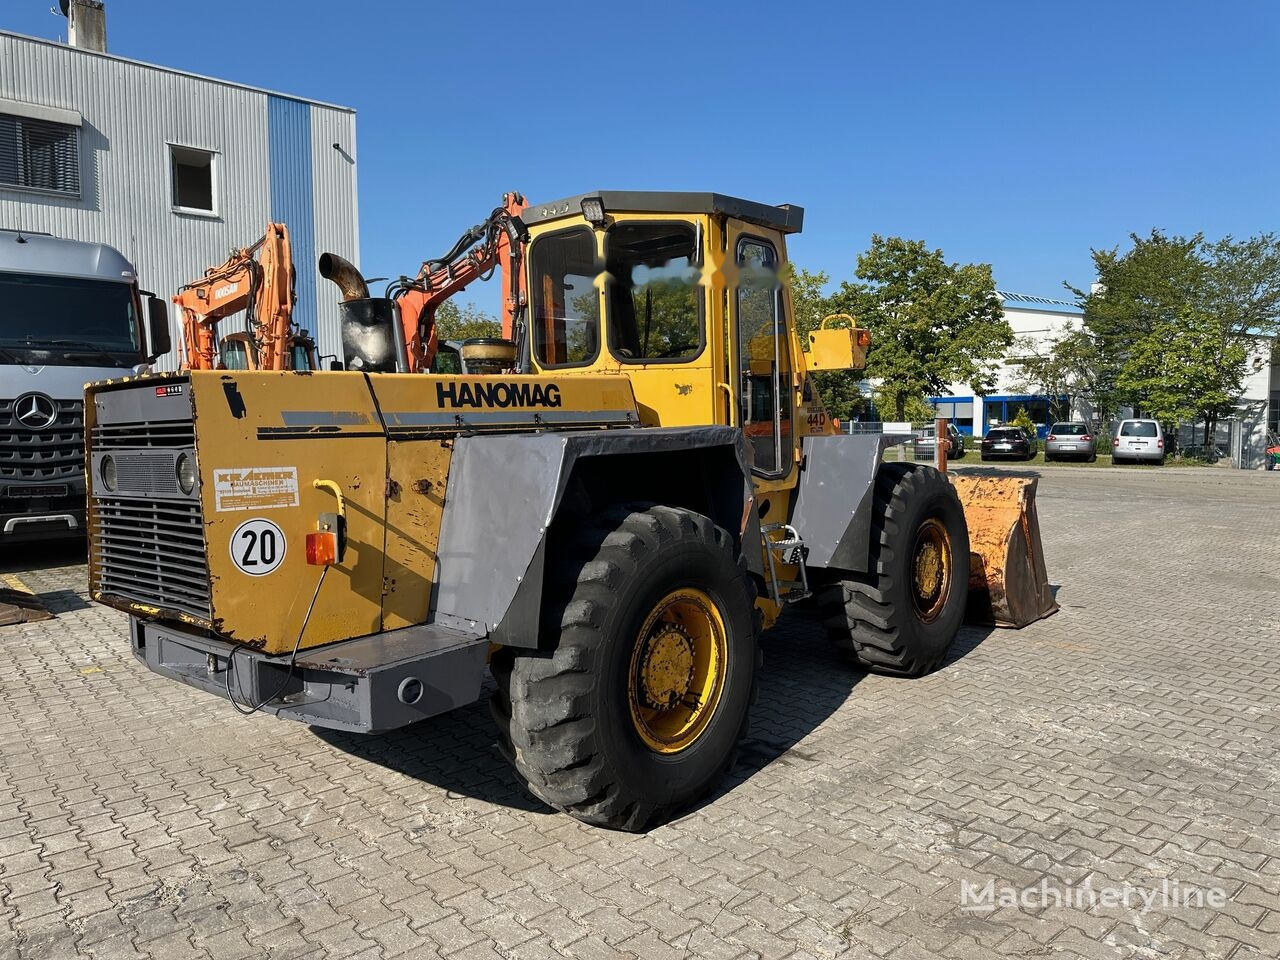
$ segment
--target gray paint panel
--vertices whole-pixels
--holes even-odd
[[[598,456],[615,456],[725,446],[734,448],[739,469],[744,471],[743,496],[747,491],[742,433],[734,427],[695,427],[458,437],[451,464],[437,557],[437,577],[431,608],[439,620],[490,633],[501,623],[523,583],[541,570],[534,562],[577,460]],[[536,606],[541,584],[530,581],[527,588],[534,591],[529,601]],[[536,628],[536,611],[529,607],[529,622]]]
[[[869,541],[874,484],[885,443],[880,435],[836,435],[805,437],[802,442],[803,461],[798,490],[791,521],[808,548],[807,567],[864,572],[868,567]]]
[[[506,434],[487,437],[458,437],[451,462],[437,558],[437,577],[431,606],[437,617],[458,618],[486,633],[497,625],[509,605],[549,524],[562,491],[562,473],[569,436],[551,433],[535,435]],[[520,464],[520,470],[510,470],[511,464]]]
[[[0,229],[0,270],[23,273],[98,279],[124,283],[134,283],[134,268],[116,249],[103,244],[82,242],[41,234],[21,233],[15,230]]]
[[[92,382],[119,377],[133,372],[131,368],[44,365],[0,364],[0,397],[14,398],[29,392],[39,392],[59,400],[78,400],[83,398],[85,385]]]

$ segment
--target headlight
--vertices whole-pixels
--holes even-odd
[[[108,491],[115,491],[117,484],[117,470],[115,462],[112,456],[108,455],[103,457],[100,462],[99,475],[103,484]]]
[[[177,458],[175,464],[176,477],[180,488],[184,494],[191,494],[196,484],[196,471],[193,459],[187,453],[181,453]]]

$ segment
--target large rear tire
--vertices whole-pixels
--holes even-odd
[[[908,676],[926,674],[942,661],[962,622],[966,605],[970,565],[968,533],[960,500],[946,476],[931,468],[899,464],[882,464],[875,483],[869,573],[828,587],[823,593],[821,603],[830,640],[862,667],[878,672]]]
[[[753,584],[729,534],[701,514],[665,506],[642,504],[608,508],[562,538],[549,555],[541,650],[498,649],[490,664],[499,689],[491,702],[502,749],[531,793],[584,822],[615,829],[642,830],[710,792],[732,766],[747,725],[759,658]]]

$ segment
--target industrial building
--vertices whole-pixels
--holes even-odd
[[[969,385],[955,384],[943,395],[929,398],[940,416],[949,419],[966,435],[983,436],[989,425],[1011,421],[1019,408],[1025,409],[1044,437],[1053,419],[1053,398],[1037,393],[1028,393],[1020,380],[1021,371],[1011,354],[997,367],[995,392],[984,396],[976,394]],[[1076,304],[1058,299],[1001,291],[996,291],[1002,302],[1005,317],[1014,333],[1015,343],[1032,342],[1046,343],[1083,325],[1083,312]],[[1088,421],[1093,412],[1077,400],[1077,409],[1071,410],[1071,416]]]
[[[166,296],[261,236],[270,220],[290,227],[297,275],[294,320],[315,335],[321,355],[341,353],[336,298],[320,289],[316,263],[320,252],[333,251],[359,264],[355,116],[352,109],[107,54],[104,10],[95,0],[64,1],[70,42],[64,44],[0,31],[0,227],[49,233],[60,237],[110,244],[133,262],[143,287]],[[175,351],[156,364],[164,370],[178,366],[181,339],[176,309],[171,319]],[[235,317],[224,322],[224,332],[240,329]]]

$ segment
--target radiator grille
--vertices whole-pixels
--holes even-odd
[[[115,454],[114,460],[117,470],[119,489],[134,493],[172,495],[179,495],[180,491],[174,467],[173,454],[166,452],[134,452]]]
[[[0,400],[0,480],[35,482],[65,480],[82,474],[84,469],[83,400],[55,400],[56,414],[49,426],[32,430],[18,422],[15,409],[16,399]]]
[[[152,606],[172,608],[205,620],[210,618],[210,591],[201,508],[198,501],[153,501],[99,496],[95,501],[90,533],[95,557],[96,588],[103,593]]]
[[[155,447],[194,447],[194,424],[190,421],[169,421],[165,422],[127,422],[95,425],[92,432],[92,444],[95,449]]]

